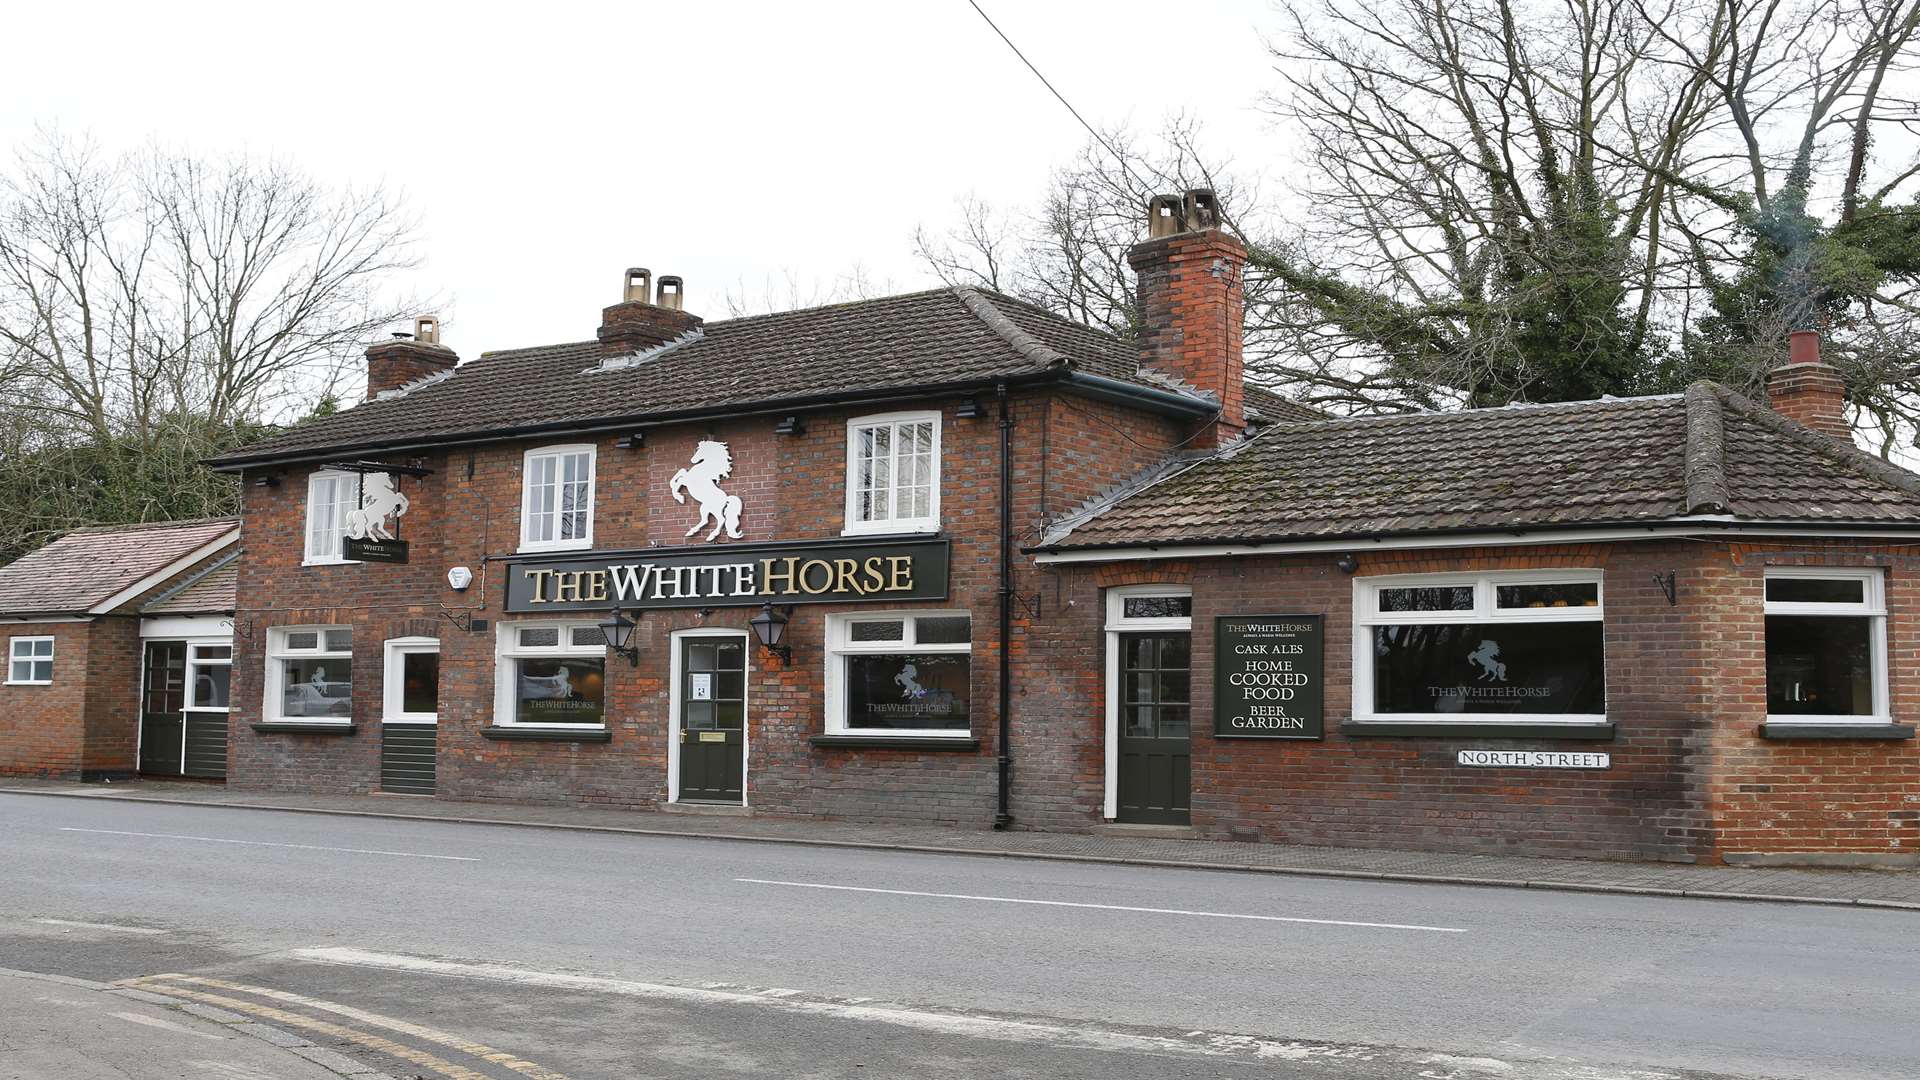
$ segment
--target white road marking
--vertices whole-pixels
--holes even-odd
[[[197,1031],[183,1025],[160,1019],[129,1012],[115,1012],[110,1015],[126,1021],[179,1034],[215,1041],[226,1041],[228,1037]]]
[[[105,923],[49,918],[37,918],[30,921],[41,924],[57,926],[103,930],[140,935],[158,935],[168,933],[161,929]]]
[[[1260,921],[1447,933],[1467,933],[1468,929],[1412,924],[1384,923],[1148,907],[1022,898],[890,889],[821,883],[742,878],[735,878],[735,882],[778,886],[932,898],[1158,914]]]
[[[927,1011],[896,1006],[855,1004],[845,999],[820,999],[696,988],[596,976],[532,970],[491,963],[465,963],[339,947],[294,949],[289,956],[306,961],[652,999],[704,1006],[746,1005],[838,1019],[884,1023],[937,1034],[1018,1042],[1039,1042],[1115,1052],[1191,1053],[1214,1057],[1247,1057],[1263,1060],[1298,1060],[1310,1058],[1375,1059],[1377,1050],[1355,1045],[1322,1044],[1207,1033],[1196,1039],[968,1014]]]
[[[252,846],[262,846],[293,849],[455,861],[479,862],[479,858],[371,849],[365,849],[219,838],[176,834],[160,834],[119,830],[61,827],[59,831],[181,840]]]

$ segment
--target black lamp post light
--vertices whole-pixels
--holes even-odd
[[[758,641],[767,652],[779,657],[783,667],[790,664],[792,648],[783,643],[792,609],[790,605],[777,611],[769,600],[759,613],[748,621]]]
[[[622,610],[616,607],[610,611],[607,619],[597,624],[603,633],[610,651],[626,658],[631,666],[638,667],[639,648],[632,643],[633,634],[638,624],[625,616]]]

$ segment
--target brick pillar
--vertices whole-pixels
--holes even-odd
[[[1852,432],[1845,415],[1846,387],[1837,371],[1822,360],[1817,331],[1796,331],[1790,335],[1788,363],[1771,371],[1767,379],[1767,394],[1770,404],[1779,414],[1813,429],[1842,440],[1852,441]]]
[[[1193,191],[1184,200],[1159,195],[1150,205],[1150,238],[1129,250],[1129,261],[1137,276],[1138,320],[1136,332],[1142,365],[1176,377],[1217,397],[1222,407],[1219,417],[1192,445],[1211,446],[1232,438],[1245,428],[1243,357],[1244,272],[1249,252],[1239,241],[1219,228],[1211,192]]]
[[[665,344],[702,325],[703,319],[682,310],[682,280],[674,276],[661,276],[657,295],[649,298],[650,272],[642,267],[627,270],[623,302],[603,309],[603,320],[597,334],[602,357],[617,357]]]

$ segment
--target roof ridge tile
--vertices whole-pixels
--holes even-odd
[[[967,286],[953,286],[951,290],[973,316],[988,327],[1019,355],[1033,362],[1041,368],[1073,367],[1071,359],[1040,341],[1017,325],[978,290]]]

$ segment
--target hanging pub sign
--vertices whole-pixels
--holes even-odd
[[[408,542],[396,539],[380,539],[345,536],[342,541],[342,557],[350,561],[401,564],[409,563]]]
[[[840,540],[711,545],[508,558],[507,613],[549,613],[627,609],[693,608],[773,604],[923,601],[947,598],[950,541],[942,540]]]
[[[1293,615],[1221,616],[1217,618],[1214,666],[1214,735],[1225,738],[1321,739],[1324,731],[1324,676],[1323,615]]]

